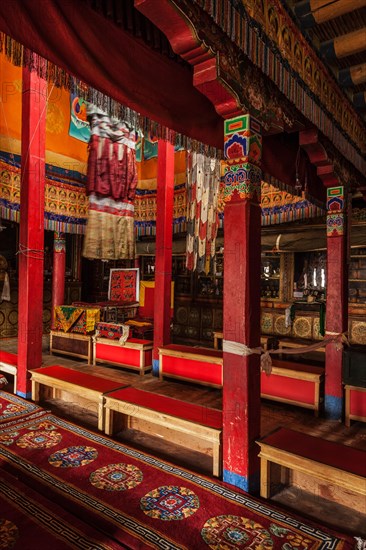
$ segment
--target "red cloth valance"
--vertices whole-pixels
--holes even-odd
[[[2,2],[0,13],[0,30],[19,42],[86,83],[127,106],[171,129],[209,145],[223,149],[223,120],[216,112],[210,101],[194,88],[192,82],[192,72],[186,67],[155,51],[95,11],[82,0],[77,3],[73,0],[13,0]]]

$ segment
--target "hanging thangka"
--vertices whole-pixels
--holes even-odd
[[[200,272],[204,271],[207,273],[210,269],[211,260],[215,254],[215,242],[218,226],[218,215],[217,208],[220,179],[220,161],[214,158],[210,158],[201,153],[193,152],[188,155],[187,164],[187,204],[188,202],[187,223],[186,264],[188,269]]]
[[[83,255],[90,259],[101,259],[105,260],[134,258],[135,254],[134,227],[134,200],[137,183],[137,175],[135,146],[136,140],[135,131],[130,130],[123,122],[109,117],[91,104],[88,108],[88,115],[91,125],[91,136],[89,144],[88,170],[87,177],[87,192],[89,196],[89,212],[84,243]]]

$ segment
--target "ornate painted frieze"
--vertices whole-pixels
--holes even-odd
[[[224,202],[230,201],[235,193],[241,199],[251,198],[255,197],[260,202],[261,183],[262,175],[260,164],[262,150],[261,135],[261,127],[258,121],[249,115],[243,115],[224,121],[224,153],[226,160],[223,176],[223,198]]]
[[[342,186],[335,187],[331,187],[327,189],[327,236],[330,237],[342,235],[344,234],[345,218],[344,210],[345,206],[344,187]]]

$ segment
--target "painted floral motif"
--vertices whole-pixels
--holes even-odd
[[[10,445],[13,443],[14,443],[15,439],[19,434],[19,432],[11,432],[13,433],[8,433],[0,434],[0,444],[9,446]]]
[[[205,524],[201,532],[201,536],[208,546],[215,550],[229,550],[237,548],[249,548],[253,550],[261,549],[262,550],[271,550],[274,544],[269,532],[260,524],[250,519],[244,517],[229,515],[223,515],[210,518]]]
[[[141,499],[140,504],[141,508],[145,514],[153,518],[167,521],[176,520],[182,520],[187,518],[196,512],[200,505],[197,495],[192,491],[184,487],[172,486],[161,486],[148,493]]]
[[[52,447],[56,445],[60,442],[62,438],[61,434],[55,431],[43,431],[37,430],[25,434],[18,439],[17,445],[22,448],[37,448],[39,449],[44,448],[48,448]]]
[[[133,465],[121,463],[119,464],[110,464],[91,473],[89,480],[92,485],[100,489],[103,489],[109,491],[120,491],[134,488],[142,482],[143,478],[143,474],[140,469]]]
[[[2,415],[7,416],[13,415],[17,415],[25,411],[25,407],[21,405],[17,404],[8,404],[2,411]]]
[[[0,549],[10,549],[14,547],[16,543],[19,536],[19,532],[17,526],[12,522],[6,519],[0,519]]]
[[[56,452],[50,456],[48,460],[51,465],[55,467],[67,468],[72,467],[78,467],[86,465],[94,461],[98,456],[98,452],[94,448],[87,446],[72,446],[61,450]]]

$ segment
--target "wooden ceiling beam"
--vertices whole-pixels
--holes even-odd
[[[366,82],[366,63],[361,64],[352,67],[348,67],[339,71],[338,75],[338,79],[340,86],[344,87],[348,87],[358,85]]]
[[[311,28],[318,24],[326,22],[345,14],[356,10],[366,6],[366,0],[302,0],[295,5],[294,10],[303,28]]]
[[[350,33],[342,35],[330,40],[321,43],[320,48],[320,53],[322,57],[328,60],[334,60],[349,56],[366,50],[366,28],[362,28]]]

